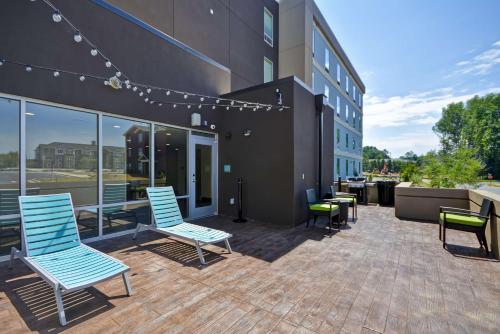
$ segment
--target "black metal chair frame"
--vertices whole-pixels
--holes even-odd
[[[329,229],[331,234],[333,227],[332,223],[335,216],[338,229],[340,231],[340,207],[336,201],[328,200],[318,200],[317,198],[315,189],[306,189],[306,200],[307,204],[308,216],[306,224],[306,228],[308,228],[311,218],[314,218],[313,222],[313,226],[315,226],[318,216],[325,216],[329,218]],[[330,211],[311,210],[310,206],[316,204],[330,204]],[[337,209],[332,208],[335,205],[337,205]]]
[[[484,247],[488,256],[490,252],[488,248],[485,232],[488,221],[492,208],[492,201],[485,198],[482,203],[480,212],[474,212],[470,210],[450,207],[440,207],[440,213],[438,222],[439,224],[439,238],[443,243],[443,248],[446,248],[446,228],[468,232],[475,233],[481,247]],[[462,216],[468,217],[472,216],[484,219],[484,224],[481,226],[473,226],[448,222],[446,218],[447,214],[461,215]],[[441,213],[443,213],[443,220],[441,220]]]
[[[357,213],[357,202],[358,202],[357,198],[357,194],[349,193],[345,193],[343,192],[338,198],[334,185],[330,185],[331,195],[332,193],[332,198],[337,198],[341,200],[341,199],[346,197],[350,197],[354,199],[352,202],[349,202],[349,207],[352,207],[352,211],[353,221],[358,218]]]

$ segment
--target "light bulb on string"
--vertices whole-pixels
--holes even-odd
[[[59,78],[60,72],[58,71],[54,71],[53,74],[53,76],[57,78],[58,76]]]
[[[198,107],[198,109],[201,109],[202,107],[201,103]]]
[[[230,103],[232,107],[234,105],[234,101],[232,101]]]
[[[105,65],[108,69],[109,68],[113,65],[112,64],[108,59],[105,63]]]
[[[53,21],[56,23],[57,23],[61,22],[62,18],[62,17],[59,11],[55,11],[52,16]]]
[[[152,100],[151,99],[150,104],[154,104],[154,101]]]
[[[184,99],[187,99],[188,97],[188,95],[186,94],[184,94]]]
[[[253,107],[253,111],[256,111],[258,109],[254,108]]]
[[[86,80],[84,79],[86,79],[84,75],[81,75],[79,78],[79,80],[82,82]]]
[[[226,110],[229,110],[231,108],[228,106],[227,105]]]
[[[173,108],[176,108],[178,106],[175,104],[173,104]]]
[[[161,103],[159,103],[158,106],[160,107],[164,104]]]
[[[219,104],[220,102],[220,100],[218,99],[216,99],[216,104]]]
[[[129,85],[128,83],[126,86],[127,89],[130,89],[131,87],[130,83]]]
[[[187,108],[190,109],[191,107],[190,103],[189,105],[188,103]]]
[[[200,100],[202,103],[204,101],[204,97],[201,97]]]
[[[241,107],[238,109],[241,111],[244,109]]]
[[[216,108],[216,106],[212,106],[212,110],[215,110]]]
[[[1,67],[4,63],[4,60],[0,59],[0,65]]]
[[[146,97],[144,100],[147,104],[148,100],[149,102],[149,98]]]
[[[107,86],[109,85],[109,81],[105,80],[107,81],[104,81],[104,85]]]
[[[245,102],[244,107],[247,107],[247,104]]]
[[[82,40],[82,35],[78,32],[80,31],[76,31],[73,38],[76,43],[80,43]]]
[[[151,92],[151,88],[147,88],[147,90],[146,90],[149,95]]]
[[[117,78],[121,77],[122,73],[119,71],[118,70],[115,74],[115,75]]]
[[[93,56],[97,56],[98,54],[98,50],[94,48],[90,50],[90,54]]]
[[[145,94],[142,92],[143,91],[139,92],[139,96],[141,96],[141,97]]]
[[[123,82],[127,85],[131,84],[130,83],[130,79],[129,81],[128,79]]]
[[[166,93],[167,96],[169,96],[171,92],[169,91],[171,90],[167,90]]]
[[[135,86],[131,89],[135,92],[137,91],[137,87]]]
[[[32,71],[32,67],[30,66],[26,66],[25,69],[27,72],[31,72]]]

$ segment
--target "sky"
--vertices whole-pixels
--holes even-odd
[[[438,138],[431,128],[440,117],[442,108],[452,102],[465,101],[475,95],[482,95],[492,92],[500,92],[500,0],[315,0],[343,48],[362,79],[367,89],[364,98],[364,132],[363,145],[387,149],[394,159],[411,150],[419,155],[440,147]]]

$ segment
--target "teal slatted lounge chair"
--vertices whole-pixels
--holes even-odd
[[[443,243],[443,248],[446,248],[446,229],[453,229],[468,232],[475,233],[481,247],[484,247],[488,256],[489,252],[485,232],[488,220],[492,209],[493,203],[491,200],[484,198],[481,207],[480,212],[474,212],[469,210],[449,207],[440,207],[439,224],[439,238]]]
[[[63,326],[67,324],[63,304],[62,295],[74,291],[83,289],[117,276],[121,275],[125,285],[127,293],[130,297],[132,291],[128,279],[129,267],[110,256],[81,243],[70,194],[59,194],[55,195],[19,196],[19,204],[21,216],[22,244],[22,250],[20,251],[13,247],[11,250],[10,267],[12,267],[14,258],[18,257],[30,268],[45,280],[54,290],[60,324]]]
[[[223,231],[184,222],[178,206],[175,194],[172,187],[149,187],[146,189],[154,217],[154,222],[151,226],[139,223],[133,236],[134,240],[140,230],[150,230],[174,237],[189,241],[194,243],[200,260],[202,264],[206,264],[201,248],[203,245],[225,242],[226,248],[230,254],[232,251],[229,243],[229,239],[232,235]]]

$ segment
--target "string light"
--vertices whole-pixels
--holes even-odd
[[[216,108],[216,106],[212,106],[212,110],[215,110]]]
[[[4,62],[1,58],[0,60],[0,65],[1,67],[4,63]]]
[[[139,94],[140,97],[141,95],[141,97],[145,94],[141,91]]]
[[[57,10],[53,13],[52,18],[55,23],[57,23],[61,22],[62,18],[62,17],[59,11]]]
[[[149,98],[146,97],[144,100],[147,104],[148,100],[149,102]]]
[[[90,54],[93,56],[97,56],[98,54],[98,50],[94,48],[92,50],[91,48]]]
[[[53,76],[57,78],[58,76],[59,78],[60,72],[56,71],[55,71],[53,72]]]
[[[109,68],[113,65],[112,64],[108,59],[105,63],[105,65],[108,69]]]
[[[119,71],[118,70],[115,74],[115,75],[117,78],[121,77],[122,73]],[[127,84],[127,82],[124,83]]]
[[[227,105],[226,110],[229,110],[231,108],[228,106]]]
[[[167,97],[168,96],[171,94],[170,90],[167,90],[166,93]]]
[[[202,103],[204,101],[204,97],[201,97],[200,100]]]
[[[135,92],[136,92],[138,88],[136,87],[138,86],[135,86],[131,89]]]
[[[220,103],[220,99],[216,99],[216,104],[219,104]]]
[[[178,106],[175,104],[173,104],[173,108],[176,108]]]
[[[32,67],[28,66],[27,65],[25,69],[27,72],[31,72],[32,71]]]
[[[202,107],[201,103],[198,107],[198,109],[201,109]]]
[[[187,99],[188,97],[188,95],[186,94],[184,94],[184,99]]]
[[[126,80],[123,82],[127,85],[130,85],[130,80]],[[120,74],[121,76],[121,71]]]
[[[76,43],[80,43],[82,40],[82,35],[77,31],[74,36],[73,38]]]
[[[146,90],[149,95],[151,92],[151,88],[147,88],[147,90]]]
[[[234,105],[234,101],[232,101],[230,103],[232,107]]]
[[[190,103],[189,105],[188,103],[187,108],[190,109],[191,107]]]
[[[83,75],[82,74],[79,78],[80,81],[83,82],[85,81],[85,76]]]

